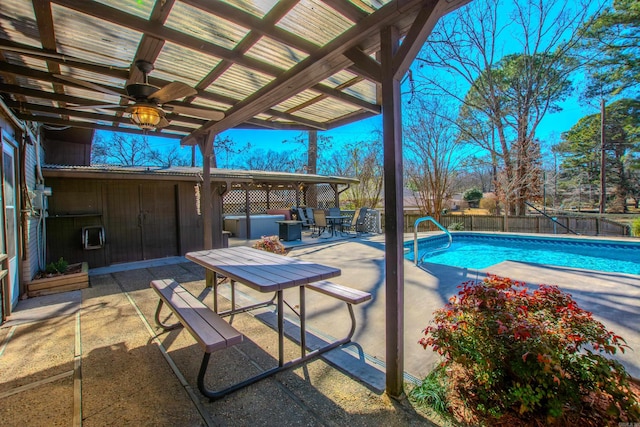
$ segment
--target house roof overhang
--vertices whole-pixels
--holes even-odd
[[[180,139],[183,144],[192,145],[209,136],[231,128],[327,130],[381,113],[381,67],[378,57],[381,29],[392,26],[409,40],[416,39],[414,23],[426,11],[427,26],[469,0],[267,0],[256,2],[237,0],[169,0],[136,2],[125,0],[3,0],[0,15],[0,97],[19,119],[57,127],[68,126],[148,134]],[[136,102],[127,97],[125,86],[141,82],[144,76],[135,65],[137,60],[147,61],[156,68],[149,74],[149,84],[161,87],[175,81],[194,87],[195,94],[161,104],[169,125],[157,130],[143,131],[130,122],[126,109]],[[212,109],[224,115],[218,120],[210,120],[189,112],[189,107]],[[412,43],[406,43],[406,49],[416,49]],[[400,73],[408,67],[397,64]]]

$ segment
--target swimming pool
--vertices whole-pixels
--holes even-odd
[[[635,274],[640,275],[640,242],[629,242],[595,239],[565,238],[541,236],[537,237],[508,234],[495,234],[454,232],[452,246],[446,250],[438,249],[444,246],[448,239],[443,235],[432,236],[419,239],[418,252],[423,261],[427,262],[474,269],[483,269],[506,260],[527,262],[592,270]],[[406,259],[414,260],[413,242],[407,242],[404,248],[408,248]]]

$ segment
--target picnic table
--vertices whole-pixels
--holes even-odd
[[[239,247],[205,250],[186,253],[186,258],[200,265],[214,273],[213,288],[213,314],[223,317],[269,305],[275,304],[277,308],[278,355],[278,366],[260,373],[224,390],[215,392],[208,390],[203,385],[199,388],[204,394],[212,399],[216,399],[238,389],[286,369],[298,365],[350,341],[355,329],[355,318],[352,306],[371,299],[371,294],[327,281],[327,279],[341,275],[340,269],[333,267],[267,252],[243,246]],[[306,339],[305,306],[305,292],[307,288],[341,300],[347,304],[352,323],[350,333],[344,338],[335,340],[320,348],[307,352]],[[284,289],[299,287],[299,310],[294,312],[300,319],[300,344],[301,352],[300,357],[284,362]],[[237,282],[263,293],[275,293],[272,299],[247,306],[237,307],[235,300],[235,286]],[[231,309],[223,312],[219,312],[217,298],[218,274],[223,275],[230,279],[231,289]],[[209,352],[201,369],[201,376],[203,378]]]

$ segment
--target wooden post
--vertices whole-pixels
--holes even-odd
[[[306,172],[309,174],[317,174],[317,131],[313,130],[308,132],[308,142],[307,165]],[[305,201],[305,205],[316,208],[318,207],[317,192],[317,184],[310,184],[306,193]]]
[[[211,169],[211,158],[214,135],[209,134],[198,144],[203,158],[203,175],[202,192],[200,201],[201,205],[201,211],[203,218],[203,228],[204,234],[203,245],[203,249],[211,249],[213,241],[212,236],[212,205],[211,182],[210,167]]]
[[[212,203],[211,180],[210,170],[211,166],[211,158],[213,147],[213,142],[215,135],[209,133],[198,143],[203,159],[203,175],[202,192],[200,200],[201,206],[201,212],[203,220],[203,249],[213,249]],[[213,283],[213,273],[206,269],[205,276],[205,286],[211,287]]]
[[[385,264],[386,278],[385,282],[386,302],[386,392],[391,396],[397,398],[403,396],[404,350],[404,268],[403,237],[403,173],[401,103],[400,80],[394,75],[393,58],[399,46],[399,37],[397,29],[393,27],[387,27],[381,31],[382,97],[383,122],[385,210],[385,245],[386,249]]]
[[[228,187],[226,183],[219,182],[215,182],[212,186],[211,196],[212,194],[212,212],[211,216],[212,220],[212,248],[221,248],[225,247],[225,240],[223,234],[223,197]]]
[[[601,146],[600,179],[600,194],[599,213],[603,215],[606,211],[606,156],[605,147],[606,137],[605,126],[606,122],[605,117],[605,102],[603,97],[601,100]]]
[[[246,230],[246,234],[247,240],[249,240],[251,235],[250,205],[250,187],[248,184],[244,184],[246,185],[243,185],[245,192],[245,204]]]
[[[384,162],[385,251],[386,331],[386,393],[392,397],[397,398],[403,397],[404,355],[404,258],[403,242],[404,238],[402,130],[400,82],[408,70],[438,20],[446,10],[439,1],[425,2],[400,45],[398,29],[394,27],[382,28],[380,35],[380,64],[383,128]],[[367,67],[373,66],[368,62]]]

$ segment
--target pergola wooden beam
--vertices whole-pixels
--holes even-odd
[[[131,124],[130,119],[116,115],[108,115],[89,111],[73,110],[66,108],[10,100],[6,100],[5,104],[9,107],[25,113],[34,112],[46,113],[48,115],[59,115],[68,120],[70,116],[80,118],[100,121]],[[203,120],[189,117],[178,116],[172,113],[165,115],[169,121],[173,120],[194,125],[198,127],[203,124]],[[177,130],[182,129],[183,132],[189,132],[194,127],[181,127],[175,124],[174,127],[169,129]]]
[[[266,36],[308,54],[316,50],[319,46],[297,35],[280,28],[275,25],[278,20],[297,4],[300,0],[288,0],[278,2],[262,20],[257,17],[220,0],[183,0],[183,2],[207,12],[237,23],[247,28],[251,28],[251,33],[244,39],[255,39],[259,36]],[[365,18],[368,14],[349,3],[343,0],[333,0],[324,2],[356,23]],[[349,67],[354,73],[360,74],[361,69]]]
[[[393,23],[399,16],[413,9],[420,7],[422,0],[406,0],[401,7],[395,3],[390,3],[384,6],[375,13],[365,18],[328,44],[321,48],[254,94],[228,110],[225,118],[217,122],[211,121],[182,141],[184,145],[190,145],[195,137],[211,130],[217,133],[232,128],[260,112],[269,106],[279,103],[285,99],[292,93],[299,92],[312,86],[351,64],[351,60],[343,56],[346,51],[357,46],[361,41],[374,38],[379,41],[379,31],[386,26]]]
[[[359,22],[367,16],[369,14],[354,5],[354,4],[348,1],[344,0],[323,0],[326,4],[354,22]]]
[[[56,45],[53,18],[51,12],[51,6],[49,0],[32,0],[35,15],[41,42],[42,45],[45,50],[56,51]],[[50,73],[60,74],[60,68],[58,63],[49,60],[47,63],[47,67]],[[60,94],[64,94],[64,86],[60,83],[54,83],[53,88],[54,92]],[[58,106],[64,107],[66,103],[62,102]]]
[[[399,48],[393,59],[394,76],[399,77],[404,76],[413,62],[432,31],[435,25],[442,15],[442,1],[431,1],[421,9]]]
[[[381,82],[381,68],[380,63],[375,60],[368,55],[357,48],[353,48],[345,52],[345,56],[355,63],[353,67],[359,70],[361,74],[365,75],[369,79],[376,82]]]

